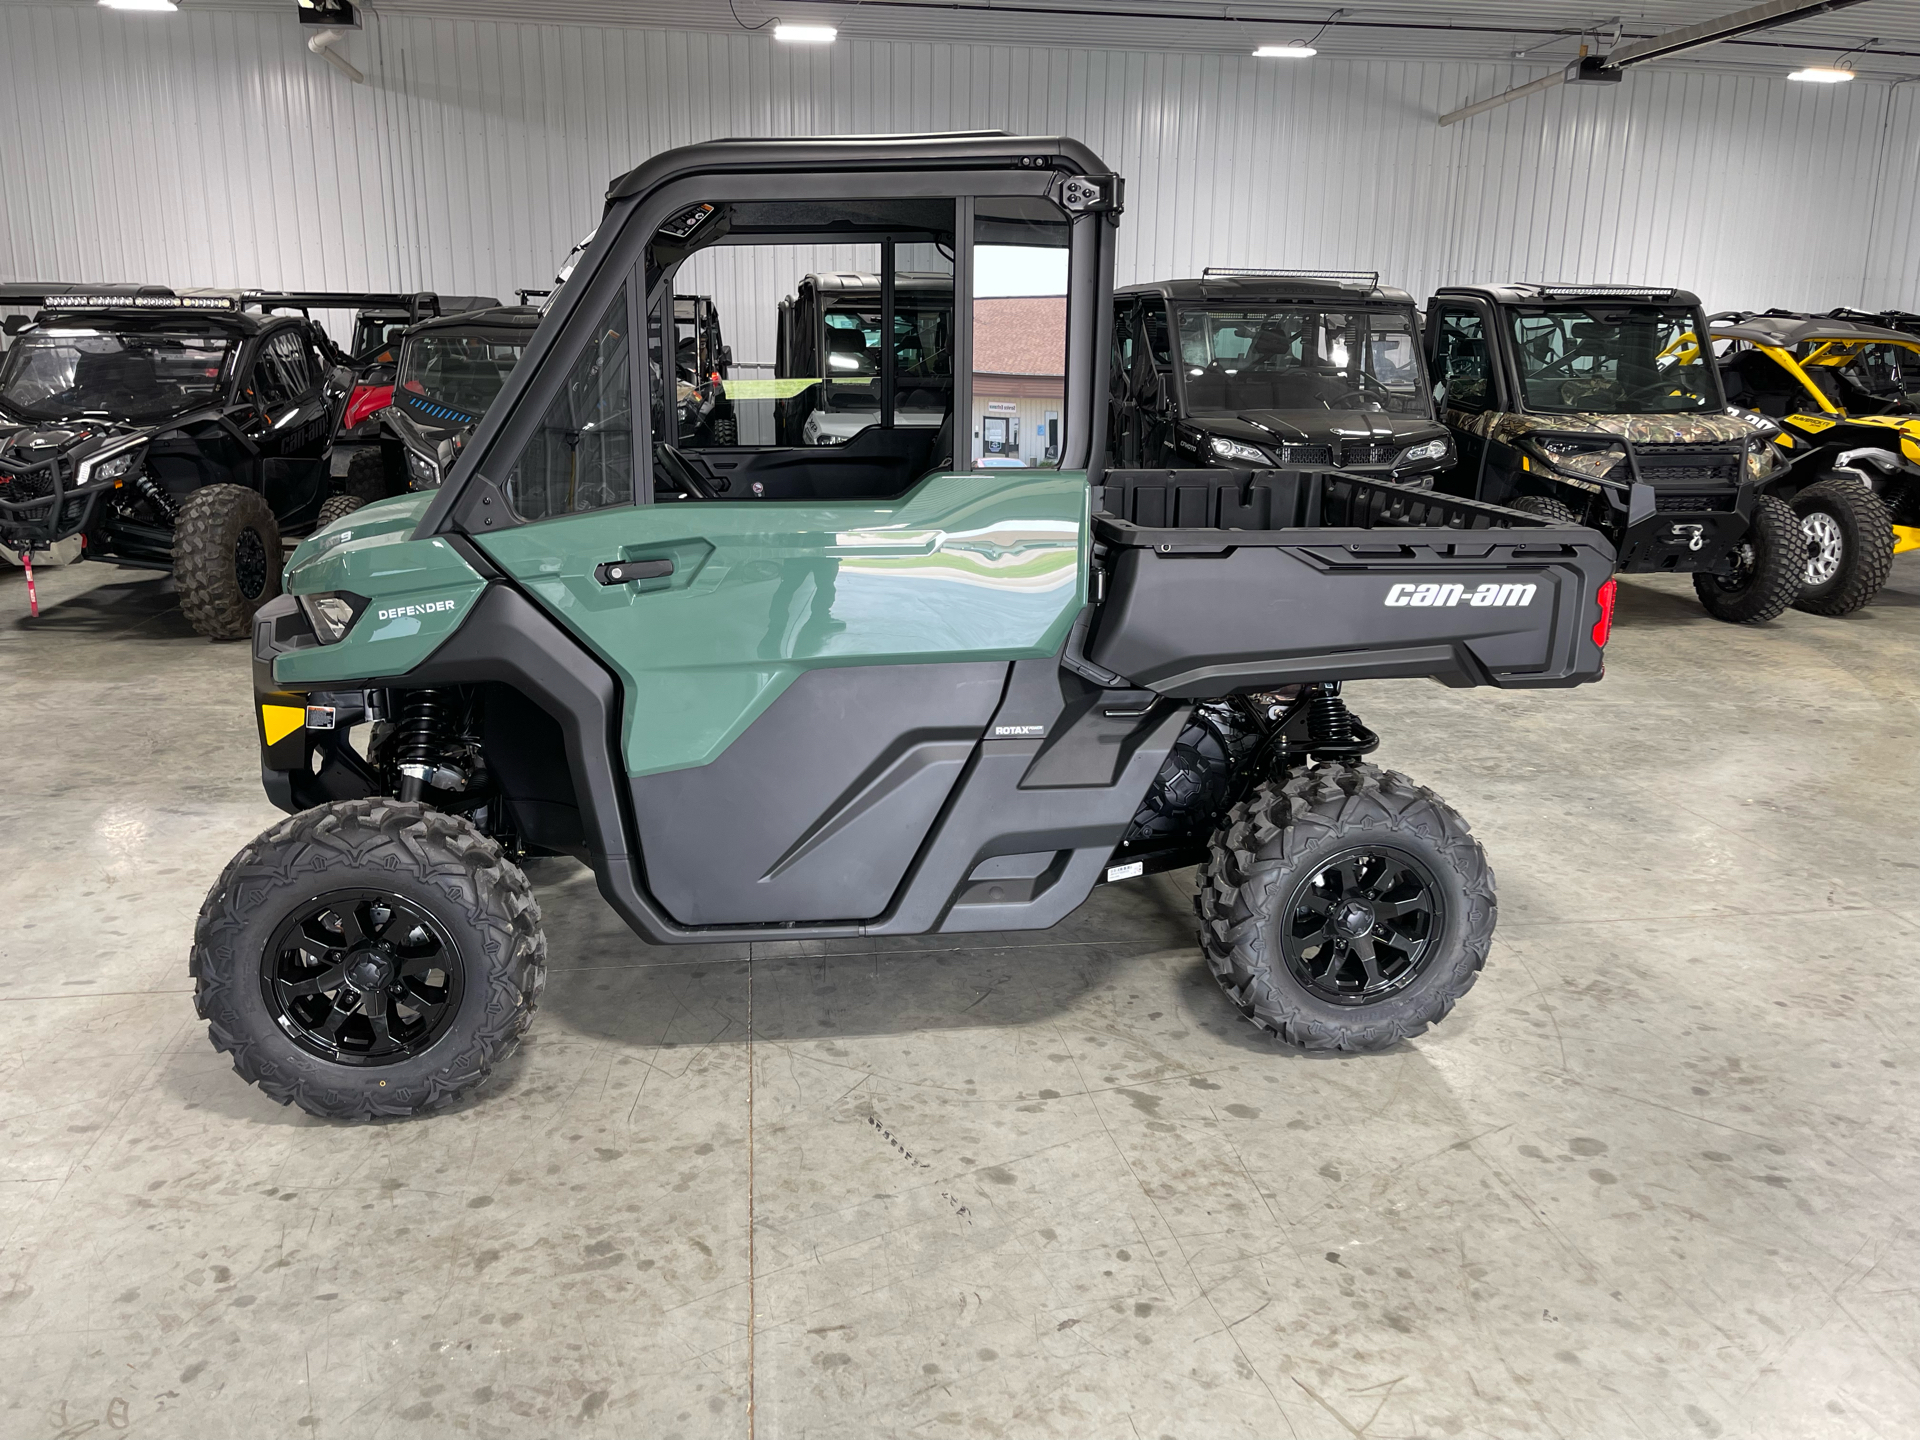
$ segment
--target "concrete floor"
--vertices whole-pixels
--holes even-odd
[[[1754,631],[1708,620],[1683,583],[1625,580],[1607,681],[1569,694],[1456,693],[1423,683],[1356,687],[1356,708],[1387,737],[1380,759],[1440,789],[1474,822],[1501,876],[1502,925],[1484,979],[1441,1029],[1388,1055],[1318,1059],[1280,1051],[1235,1017],[1196,957],[1184,874],[1107,889],[1054,932],[980,939],[654,951],[630,937],[571,862],[536,861],[554,970],[530,1043],[478,1098],[427,1121],[331,1126],[268,1102],[207,1046],[184,972],[191,917],[229,853],[275,817],[258,790],[245,650],[191,637],[164,582],[101,566],[42,572],[44,617],[29,623],[17,570],[0,582],[0,1436],[1234,1436],[1889,1437],[1920,1434],[1919,842],[1920,555],[1906,556],[1873,608],[1839,622],[1794,613]]]

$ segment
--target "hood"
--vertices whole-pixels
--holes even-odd
[[[81,458],[106,444],[142,432],[136,427],[89,419],[70,422],[41,422],[22,424],[0,420],[0,463],[15,465],[33,464],[57,456]]]
[[[1431,417],[1370,411],[1286,410],[1265,409],[1228,414],[1209,413],[1192,417],[1189,423],[1208,434],[1257,443],[1270,442],[1329,444],[1351,440],[1380,444],[1395,441],[1413,443],[1445,433],[1442,425]]]
[[[1461,427],[1503,442],[1543,430],[1624,437],[1636,445],[1711,444],[1737,441],[1744,443],[1752,432],[1743,420],[1719,410],[1689,415],[1665,415],[1581,413],[1563,415],[1492,413],[1470,416]]]
[[[431,491],[404,495],[369,504],[336,521],[301,542],[288,563],[286,573],[290,587],[301,593],[326,586],[308,587],[297,583],[303,571],[315,566],[322,566],[348,548],[357,552],[372,547],[389,545],[409,540],[435,497]]]

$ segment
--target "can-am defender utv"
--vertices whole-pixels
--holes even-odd
[[[198,633],[228,640],[248,635],[255,610],[280,592],[282,530],[301,531],[345,513],[355,502],[332,495],[321,455],[348,389],[343,359],[320,328],[302,314],[248,313],[252,299],[237,292],[182,292],[146,287],[130,293],[45,294],[33,322],[18,329],[0,372],[0,545],[30,554],[79,536],[85,558],[174,573],[182,611]]]
[[[409,327],[399,339],[389,404],[371,410],[354,439],[352,453],[344,467],[338,457],[345,442],[336,441],[329,464],[336,474],[344,473],[346,492],[370,501],[437,487],[518,361],[540,320],[540,311],[530,306],[499,306],[473,312],[443,315]]]
[[[798,279],[794,295],[780,302],[776,334],[776,431],[788,445],[829,445],[841,443],[877,422],[884,368],[891,362],[896,400],[893,426],[938,429],[951,411],[952,383],[951,341],[953,282],[951,272],[897,271],[892,277],[894,295],[891,355],[882,343],[883,276],[866,271],[810,273]]]
[[[1778,617],[1797,597],[1803,565],[1797,522],[1785,503],[1761,492],[1781,466],[1772,443],[1728,410],[1716,370],[1692,343],[1705,324],[1699,301],[1686,291],[1632,286],[1507,284],[1443,287],[1430,301],[1426,321],[1428,362],[1440,411],[1456,442],[1459,460],[1437,484],[1454,493],[1599,528],[1614,542],[1620,573],[1689,572],[1703,607],[1716,618],[1735,623],[1760,623]]]
[[[1201,946],[1233,1002],[1257,1023],[1307,1047],[1375,1048],[1444,1016],[1484,962],[1496,914],[1491,872],[1462,820],[1428,789],[1362,761],[1378,741],[1343,705],[1343,680],[1434,677],[1454,686],[1559,687],[1599,678],[1610,612],[1612,550],[1597,532],[1383,482],[1282,471],[1102,471],[1112,269],[1122,183],[1077,141],[974,135],[710,142],[660,154],[611,186],[604,222],[441,489],[379,503],[303,544],[255,631],[256,710],[266,791],[291,816],[242,849],[208,893],[190,962],[212,1041],[272,1097],[339,1118],[409,1114],[442,1105],[483,1078],[527,1027],[545,973],[540,911],[515,855],[564,851],[592,866],[605,899],[648,942],[668,944],[1041,929],[1059,922],[1099,883],[1198,859]],[[710,247],[849,245],[869,241],[883,274],[953,257],[955,409],[938,429],[899,424],[898,379],[884,368],[874,423],[837,446],[764,445],[685,453],[661,438],[675,407],[645,353],[685,260]],[[1055,392],[1065,419],[1056,463],[996,468],[955,459],[955,435],[990,399],[973,367],[978,273],[1058,276]],[[1195,721],[1229,748],[1172,752]],[[1152,486],[1164,500],[1158,524],[1125,520]],[[751,251],[728,269],[766,273]],[[1136,847],[1136,817],[1160,839]]]
[[[1867,604],[1886,582],[1894,554],[1920,548],[1920,418],[1907,387],[1920,381],[1920,337],[1890,327],[1834,317],[1773,311],[1717,313],[1708,323],[1727,398],[1750,412],[1753,428],[1771,436],[1791,467],[1768,483],[1768,492],[1790,503],[1802,529],[1806,568],[1797,608],[1827,616],[1843,616]]]
[[[1453,460],[1453,441],[1435,414],[1422,362],[1419,323],[1409,294],[1380,284],[1373,272],[1208,269],[1201,278],[1127,287],[1116,292],[1110,441],[1119,462],[1130,466],[1311,467],[1405,481],[1440,470]]]

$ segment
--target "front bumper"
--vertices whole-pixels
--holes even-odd
[[[378,777],[350,743],[352,727],[379,718],[381,691],[284,689],[273,677],[273,661],[281,655],[319,645],[295,596],[283,594],[261,608],[254,617],[252,678],[263,787],[270,802],[290,814],[321,804],[377,793]]]
[[[1757,495],[1751,482],[1720,492],[1675,492],[1638,482],[1628,489],[1618,545],[1617,573],[1714,572],[1726,569],[1734,550],[1747,534]],[[1610,494],[1609,501],[1619,506],[1618,498]]]
[[[71,464],[58,455],[37,462],[0,465],[0,542],[15,550],[40,549],[87,529],[104,487],[82,492],[73,487]]]

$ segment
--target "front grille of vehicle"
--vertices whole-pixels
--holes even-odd
[[[53,466],[22,467],[17,471],[4,463],[0,463],[0,502],[18,504],[48,497],[53,493],[55,482],[55,470]]]
[[[1660,512],[1709,512],[1732,511],[1737,503],[1735,494],[1726,492],[1710,493],[1666,492],[1655,491],[1655,509]]]
[[[1342,448],[1342,465],[1377,465],[1390,463],[1400,447],[1392,444],[1347,443]]]
[[[1327,466],[1333,463],[1331,446],[1304,444],[1300,445],[1288,444],[1281,448],[1282,464],[1290,466]]]
[[[1743,477],[1745,450],[1744,442],[1709,444],[1654,444],[1636,445],[1635,451],[1641,478],[1655,485],[1676,482],[1707,482],[1738,483]]]

